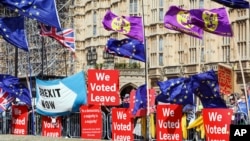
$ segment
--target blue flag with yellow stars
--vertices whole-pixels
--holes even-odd
[[[8,17],[0,18],[0,36],[2,36],[6,41],[14,46],[24,50],[24,51],[28,51],[28,44],[27,39],[25,34],[24,25],[24,18],[23,16],[20,16],[16,17]]]
[[[22,102],[28,105],[29,106],[31,106],[31,97],[29,89],[24,85],[19,82],[19,78],[16,77],[11,75],[5,74],[0,74],[0,89],[2,89],[10,95],[15,98],[17,98]]]
[[[144,85],[139,86],[137,90],[136,89],[135,99],[134,108],[132,112],[133,115],[137,115],[136,114],[139,109],[146,109],[147,107],[147,88],[146,84],[142,84]]]
[[[111,38],[107,41],[106,52],[112,54],[116,56],[129,58],[132,59],[140,61],[145,62],[146,58],[145,55],[144,44],[138,40],[130,38],[122,39],[123,40],[118,40]]]
[[[211,0],[213,1],[223,5],[227,7],[238,9],[246,9],[250,8],[249,3],[248,1],[244,0]]]
[[[61,29],[61,26],[58,14],[56,7],[56,3],[55,0],[1,0],[0,3],[4,4],[2,5],[4,6],[12,10],[13,10],[21,15],[22,15],[29,18],[34,19],[42,23]]]
[[[185,78],[179,77],[181,78],[176,78],[167,80],[162,82],[161,81],[157,82],[158,85],[161,91],[161,95],[160,93],[156,98],[157,103],[158,102],[167,103],[173,103],[183,105],[191,104],[192,105],[194,104],[193,95],[193,94],[190,83],[191,83],[190,78]]]
[[[199,97],[204,108],[225,108],[227,107],[225,102],[220,95],[218,79],[216,73],[212,70],[206,72],[194,75],[191,78],[192,84],[192,88],[195,95]]]

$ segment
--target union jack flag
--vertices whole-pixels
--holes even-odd
[[[69,28],[60,30],[59,28],[49,26],[42,24],[40,24],[41,29],[40,34],[40,35],[44,36],[48,36],[56,40],[65,47],[74,52],[75,52],[75,42],[74,33],[73,29]]]
[[[11,104],[11,102],[13,102],[15,98],[15,97],[7,92],[0,88],[0,112],[2,112],[6,110]]]

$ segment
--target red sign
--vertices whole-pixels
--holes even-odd
[[[27,129],[28,121],[28,107],[25,105],[13,105],[12,108],[12,134],[19,135],[27,135],[27,131],[28,127]]]
[[[133,118],[131,118],[130,114],[131,114],[129,109],[127,108],[113,108],[112,111],[112,140],[117,141],[132,141],[134,140],[133,133],[134,125]]]
[[[120,104],[119,89],[119,74],[118,70],[95,70],[92,69],[88,70],[88,104],[97,105],[109,105],[113,106],[118,105]]]
[[[149,111],[150,113],[154,113],[155,111],[155,97],[156,93],[155,89],[149,89]],[[130,107],[129,107],[131,110],[131,115],[134,108],[135,103],[136,99],[135,101],[136,90],[132,90],[130,93]],[[135,117],[137,117],[146,116],[147,114],[147,109],[139,109],[136,114]]]
[[[232,109],[228,109],[212,108],[206,108],[202,110],[203,119],[206,136],[206,140],[209,141],[218,140],[223,141],[221,140],[228,141],[229,141],[230,123],[231,123],[232,113]]]
[[[61,117],[58,117],[54,118],[46,116],[42,116],[42,136],[53,137],[61,137],[62,126],[61,123]]]
[[[182,139],[182,130],[181,125],[182,111],[182,107],[181,105],[171,104],[169,105],[157,105],[156,125],[157,133],[157,141],[181,141]]]
[[[101,139],[102,137],[102,131],[103,123],[101,107],[98,105],[95,105],[91,106],[82,106],[80,107],[81,119],[81,138],[92,139]]]
[[[224,64],[219,63],[218,66],[218,80],[220,89],[220,93],[225,94],[229,94],[233,93],[234,89],[233,90],[234,82],[234,75],[232,67]]]

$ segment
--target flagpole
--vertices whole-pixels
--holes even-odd
[[[146,125],[146,132],[147,140],[151,140],[150,132],[149,128],[150,122],[150,107],[149,103],[150,105],[149,98],[149,93],[148,78],[148,53],[146,44],[145,29],[144,14],[144,0],[142,0],[142,17],[143,33],[143,41],[144,43],[145,57],[146,55],[145,60],[145,77],[146,87],[147,103],[147,109],[146,122],[147,120]]]
[[[237,49],[238,55],[238,59],[240,67],[242,78],[244,90],[244,94],[246,99],[247,112],[248,118],[250,117],[249,108],[248,97],[246,87],[245,78],[243,69],[242,64],[240,53],[238,49],[237,42],[236,44],[235,37],[231,37],[233,38],[234,45]],[[249,124],[249,119],[248,122]]]

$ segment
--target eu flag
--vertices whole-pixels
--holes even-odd
[[[199,97],[204,108],[225,108],[227,107],[225,103],[225,102],[220,95],[218,79],[216,73],[212,70],[206,72],[194,75],[191,78],[192,84],[192,88],[195,95]]]
[[[8,8],[13,10],[21,15],[25,16],[29,18],[34,19],[40,22],[57,28],[61,28],[61,25],[59,20],[58,13],[56,8],[56,4],[55,0],[1,0],[0,3],[1,3]],[[19,23],[18,21],[17,23]]]
[[[169,103],[173,103],[183,105],[191,104],[192,105],[194,104],[193,97],[193,92],[191,88],[191,79],[189,78],[184,78],[180,77],[180,78],[171,79],[161,82],[160,81],[157,83],[161,91],[161,93],[157,96],[156,101],[158,102]]]
[[[139,86],[137,90],[136,89],[135,99],[134,108],[132,112],[133,115],[137,115],[136,114],[139,109],[146,109],[147,107],[147,88],[146,84]]]
[[[227,7],[238,9],[246,9],[250,8],[249,3],[248,1],[242,0],[211,0],[213,1],[223,5]]]
[[[6,41],[14,46],[24,50],[24,51],[28,51],[28,44],[25,33],[24,26],[24,18],[23,16],[19,16],[17,17],[8,17],[0,18],[0,36],[2,36]]]
[[[4,90],[6,92],[13,97],[17,98],[22,102],[26,103],[27,105],[31,106],[31,101],[30,92],[28,88],[22,84],[20,83],[18,78],[7,74],[0,74],[0,88]]]
[[[115,40],[117,39],[110,38],[107,43],[106,52],[107,52],[116,56],[124,57],[145,62],[146,58],[145,55],[145,51],[144,44],[141,42],[135,39],[129,38],[124,39],[120,40]]]

